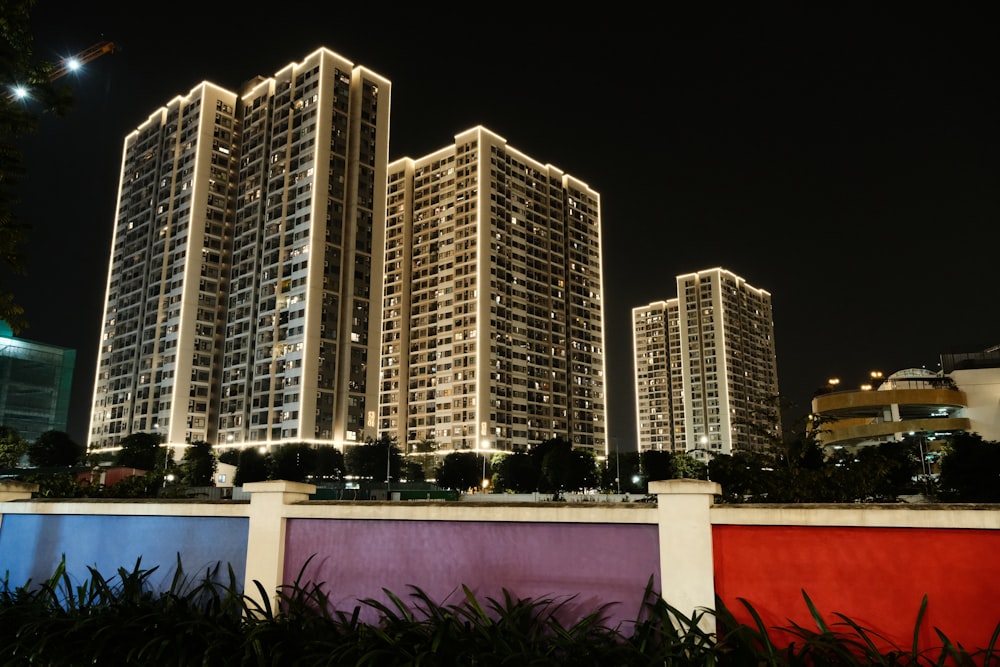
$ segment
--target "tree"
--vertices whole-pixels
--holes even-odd
[[[444,488],[454,489],[462,491],[479,487],[482,481],[483,461],[482,455],[469,451],[451,453],[445,456],[435,474],[437,485]]]
[[[316,456],[316,460],[314,474],[317,478],[337,481],[342,480],[344,476],[345,466],[344,455],[338,448],[328,445],[321,445],[315,448]]]
[[[28,450],[29,444],[19,433],[16,429],[6,426],[0,426],[0,469],[5,468],[15,468],[19,467],[23,456]]]
[[[39,489],[36,495],[39,498],[76,498],[92,496],[100,493],[95,489],[91,489],[89,484],[83,485],[71,472],[37,474],[26,476],[24,481],[39,484]]]
[[[210,444],[204,441],[195,441],[186,448],[179,468],[181,483],[187,486],[214,486],[214,476],[217,469],[217,461]]]
[[[567,468],[564,480],[564,489],[579,491],[598,488],[600,478],[599,465],[596,457],[591,451],[583,449],[571,449],[566,460]]]
[[[1000,486],[997,482],[1000,475],[1000,443],[993,441],[986,441],[977,433],[960,433],[952,436],[950,443],[944,447],[944,454],[941,459],[940,488],[941,499],[953,502],[1000,503]]]
[[[602,473],[602,488],[608,493],[639,493],[643,491],[637,482],[633,482],[633,478],[640,479],[640,457],[638,452],[634,451],[628,452],[614,452],[608,459],[605,468]]]
[[[229,465],[238,466],[241,450],[237,448],[227,448],[218,455],[217,458],[218,462],[224,463]]]
[[[148,472],[144,475],[133,475],[125,477],[104,490],[106,497],[123,498],[156,498],[160,492],[162,475],[158,473]]]
[[[29,447],[27,451],[29,459],[32,465],[40,467],[57,466],[71,466],[77,464],[85,457],[85,447],[73,441],[67,433],[61,431],[51,430],[42,433]]]
[[[161,467],[166,467],[166,454],[160,454],[161,436],[155,433],[143,432],[137,432],[124,437],[121,442],[122,448],[116,453],[115,464],[119,466],[129,467],[149,471],[156,469],[162,455],[164,463]]]
[[[306,443],[292,443],[278,447],[274,453],[274,474],[275,478],[288,481],[303,482],[311,475],[316,468],[318,459],[316,450]]]
[[[349,448],[345,455],[345,462],[348,474],[358,477],[378,481],[386,481],[387,464],[390,479],[399,480],[402,461],[401,453],[395,444],[395,440],[386,434],[377,440],[369,439],[365,444]]]
[[[566,488],[568,482],[567,469],[569,454],[572,448],[570,442],[558,437],[540,443],[527,451],[536,472],[536,485],[534,491],[557,494]]]
[[[875,446],[864,447],[858,453],[858,458],[865,466],[866,475],[872,482],[870,493],[860,500],[870,499],[874,502],[897,502],[900,495],[912,493],[916,490],[915,478],[920,471],[920,445],[916,439],[908,437],[900,441],[894,440],[882,442]]]
[[[27,106],[5,93],[0,96],[0,270],[12,275],[23,275],[28,273],[23,249],[28,237],[29,226],[20,221],[13,212],[19,201],[15,191],[24,176],[22,155],[17,143],[19,139],[37,131],[39,113],[49,112],[64,116],[72,107],[72,97],[68,87],[52,85],[49,76],[55,64],[33,61],[32,47],[33,43],[29,28],[32,1],[0,2],[0,79],[6,83],[17,82],[30,86],[32,106]],[[13,293],[6,285],[6,277],[0,274],[0,319],[6,322],[16,336],[28,326],[23,307],[18,304]]]
[[[421,462],[415,460],[413,461],[406,461],[403,468],[403,476],[407,481],[416,482],[422,482],[426,481],[426,476],[424,466]]]
[[[776,484],[775,480],[776,464],[773,456],[759,452],[737,451],[729,455],[722,454],[714,456],[708,464],[708,478],[720,484],[722,491],[722,501],[731,503],[760,502],[770,499]]]
[[[641,464],[641,468],[647,481],[654,481],[671,479],[673,477],[672,468],[672,453],[668,451],[652,450],[648,450],[641,453],[640,458]]]
[[[708,468],[705,463],[696,459],[686,452],[682,451],[672,454],[670,465],[670,479],[697,479],[706,480],[708,477]]]
[[[528,493],[538,491],[540,473],[535,464],[534,460],[527,452],[516,450],[505,455],[496,462],[492,479],[493,487],[496,492]]]
[[[269,452],[262,452],[256,447],[248,447],[240,450],[234,481],[234,486],[241,486],[247,483],[269,480],[270,456]]]

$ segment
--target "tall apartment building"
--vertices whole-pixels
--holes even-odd
[[[480,126],[456,135],[454,144],[418,159],[404,158],[389,164],[378,430],[405,445],[433,442],[439,451],[526,448],[557,436],[600,455],[606,454],[606,396],[600,202],[599,195],[584,183],[507,145],[505,139]]]
[[[717,268],[676,276],[677,297],[632,309],[638,450],[686,451],[703,460],[740,450],[765,450],[780,437],[781,429],[777,400],[778,386],[771,294],[746,283],[744,279],[724,269]]]
[[[378,338],[379,303],[370,300],[380,294],[390,91],[390,81],[323,48],[269,77],[249,81],[239,95],[205,82],[156,111],[125,142],[88,443],[90,448],[111,447],[131,432],[158,432],[171,444],[202,440],[224,446],[313,440],[340,446],[374,434],[378,367],[368,359],[369,340]]]

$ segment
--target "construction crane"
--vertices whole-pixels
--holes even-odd
[[[78,53],[63,59],[49,74],[49,82],[54,81],[92,61],[101,56],[119,49],[115,41],[103,40]],[[13,87],[8,95],[9,100],[22,99],[30,95],[29,89],[21,84]]]
[[[64,59],[49,75],[49,81],[53,81],[79,69],[91,61],[99,58],[106,53],[110,53],[117,49],[118,45],[111,41],[105,40],[94,45],[74,55]]]
[[[114,51],[119,48],[113,41],[104,40],[95,44],[81,52],[66,58],[49,74],[49,80],[53,81],[77,69],[101,56]]]

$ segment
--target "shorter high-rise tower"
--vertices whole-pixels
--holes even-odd
[[[638,450],[686,451],[703,460],[740,450],[765,450],[780,438],[781,429],[771,293],[748,284],[744,279],[724,269],[717,268],[676,276],[677,297],[632,309]]]
[[[389,165],[378,431],[410,446],[432,441],[439,451],[495,449],[508,452],[558,437],[597,454],[606,455],[605,381],[600,196],[582,182],[509,146],[501,137],[479,126],[457,135],[454,144],[419,159],[404,158]]]

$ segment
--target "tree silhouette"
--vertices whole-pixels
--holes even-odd
[[[654,450],[648,450],[641,453],[640,458],[643,475],[647,481],[667,480],[673,478],[672,469],[672,453],[668,451]]]
[[[643,488],[637,483],[633,482],[633,478],[640,478],[640,454],[634,450],[627,452],[614,452],[609,456],[602,474],[601,486],[608,493],[638,493],[643,492]]]
[[[0,426],[0,468],[15,468],[19,466],[22,457],[28,450],[29,444],[19,433],[16,429],[6,426]]]
[[[0,271],[13,275],[26,275],[27,267],[24,249],[30,227],[15,216],[13,210],[20,201],[16,191],[25,174],[19,140],[37,131],[40,113],[64,115],[70,110],[73,100],[69,87],[53,85],[48,74],[56,67],[53,63],[33,61],[33,40],[30,30],[30,11],[35,2],[2,2],[0,6],[0,68],[5,85],[17,80],[31,87],[31,107],[12,97],[5,91],[0,97]],[[6,285],[6,276],[0,274],[0,320],[5,321],[16,336],[29,325],[23,307],[18,304],[13,293]]]
[[[470,452],[453,452],[444,457],[435,474],[437,485],[444,488],[453,489],[464,491],[470,489],[479,487],[482,481],[483,459],[481,455]]]
[[[85,447],[73,441],[67,433],[61,431],[52,430],[41,433],[36,441],[29,446],[27,451],[29,459],[32,465],[43,467],[50,466],[71,466],[77,464],[83,459],[85,452]]]
[[[273,454],[274,464],[274,476],[278,479],[297,482],[304,482],[313,472],[316,468],[318,457],[316,450],[306,443],[292,443],[279,446]]]
[[[180,466],[180,483],[190,486],[210,486],[214,484],[214,475],[217,469],[217,460],[209,443],[204,441],[196,441],[186,448]]]
[[[158,434],[145,432],[137,432],[124,437],[121,442],[122,447],[115,456],[115,464],[119,466],[130,467],[148,471],[154,470],[158,464],[161,438]]]
[[[940,485],[940,494],[943,501],[960,502],[994,503],[1000,502],[1000,485],[997,480],[1000,475],[1000,443],[993,441],[986,441],[977,433],[962,433],[953,435],[950,442],[945,448],[945,453],[941,460]]]
[[[316,456],[316,461],[313,473],[317,478],[329,480],[343,480],[346,467],[343,453],[336,447],[329,445],[321,445],[315,448]]]
[[[518,450],[504,455],[495,464],[492,479],[494,490],[500,492],[527,493],[538,491],[540,472],[537,468],[534,459],[526,452]]]
[[[247,447],[240,450],[236,473],[234,477],[234,486],[241,486],[247,483],[269,480],[270,454],[266,452],[262,452],[256,447]]]
[[[707,479],[708,473],[708,469],[707,464],[696,459],[685,451],[680,451],[672,453],[670,464],[670,479],[699,479],[703,480]]]
[[[345,463],[348,474],[361,478],[379,481],[386,481],[387,462],[390,479],[399,480],[402,458],[393,438],[384,435],[377,440],[368,440],[365,444],[351,447],[345,452]]]

